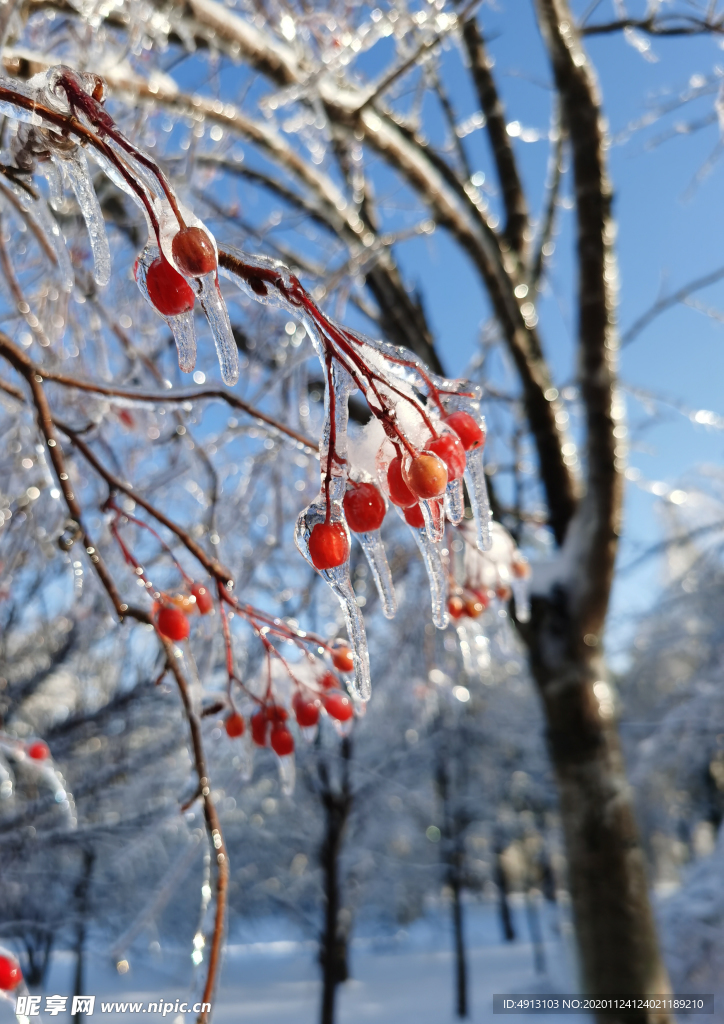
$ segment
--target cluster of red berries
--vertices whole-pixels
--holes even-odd
[[[13,991],[22,981],[22,973],[18,963],[14,958],[4,955],[0,955],[0,991]]]
[[[465,616],[472,619],[480,617],[490,603],[490,596],[485,590],[473,590],[464,588],[461,592],[452,594],[448,600],[448,611],[451,618],[457,620]]]
[[[179,595],[172,598],[168,597],[166,604],[157,604],[154,610],[155,621],[159,632],[163,637],[174,642],[179,642],[188,638],[190,631],[189,612],[198,611],[202,616],[213,612],[214,604],[210,589],[205,584],[193,583],[190,595]]]
[[[175,316],[194,309],[195,295],[193,290],[185,279],[161,254],[149,266],[146,275],[146,286],[150,300],[158,312],[165,316]],[[175,263],[186,276],[194,278],[203,276],[216,270],[216,256],[213,245],[209,237],[200,227],[187,227],[177,233],[172,242],[172,252]]]
[[[409,459],[398,453],[389,463],[384,482],[391,502],[402,509],[406,522],[413,527],[422,528],[425,523],[419,501],[438,498],[444,494],[448,482],[462,478],[466,465],[466,452],[481,448],[485,441],[484,431],[471,415],[462,410],[447,414],[443,422],[449,429],[427,443],[425,449]],[[350,480],[343,502],[343,507],[347,524],[353,533],[366,533],[380,528],[386,512],[384,497],[373,483],[357,483]],[[349,542],[343,523],[322,522],[315,525],[310,534],[308,544],[310,561],[319,570],[328,570],[343,564],[349,556]]]
[[[355,714],[351,699],[342,691],[339,678],[329,670],[319,681],[317,692],[306,686],[299,686],[292,699],[292,709],[299,728],[309,728],[317,726],[322,708],[332,718],[340,722],[348,721]],[[294,752],[294,739],[287,725],[289,714],[286,708],[272,701],[264,702],[251,716],[249,722],[252,740],[256,746],[269,747],[280,757],[288,756]],[[354,663],[351,651],[348,647],[341,645],[332,649],[331,655],[334,666],[341,672],[353,671]],[[235,711],[225,718],[225,729],[229,738],[239,738],[245,733],[246,724],[242,715]]]

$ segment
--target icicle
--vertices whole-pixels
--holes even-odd
[[[515,602],[515,617],[519,622],[524,623],[530,621],[530,610],[529,587],[528,580],[513,575],[511,579],[510,584]]]
[[[492,545],[490,526],[491,512],[484,470],[484,447],[467,452],[467,458],[465,478],[475,520],[477,536],[477,545],[481,551],[489,551]]]
[[[60,286],[65,292],[70,292],[74,285],[74,273],[69,254],[59,227],[43,198],[34,199],[24,190],[3,180],[0,184],[0,191],[11,191],[17,199],[21,208],[40,234],[44,237],[56,260]]]
[[[394,618],[397,608],[397,602],[393,583],[389,566],[379,530],[366,533],[359,533],[355,534],[363,549],[372,573],[382,604],[384,615],[389,619]]]
[[[446,489],[445,498],[445,509],[448,520],[454,525],[458,525],[462,520],[464,512],[464,495],[462,479],[456,479],[449,482]]]
[[[463,665],[465,671],[468,676],[474,675],[474,666],[471,654],[471,647],[466,624],[458,624],[456,628]]]
[[[193,309],[176,315],[167,316],[159,312],[151,300],[147,290],[146,277],[149,267],[160,255],[158,247],[149,242],[139,255],[136,263],[135,276],[138,287],[144,297],[156,314],[162,317],[172,331],[178,354],[179,368],[184,372],[190,372],[194,369],[196,361],[196,341]]]
[[[355,667],[355,689],[362,700],[368,700],[371,694],[369,658],[364,624],[350,578],[349,558],[340,565],[327,570],[316,570],[337,596],[343,609]],[[314,568],[309,552],[309,538],[314,527],[326,521],[326,504],[324,498],[320,493],[317,500],[299,514],[295,531],[295,541],[300,552]],[[349,535],[342,516],[341,501],[332,497],[330,522],[343,524],[349,540]],[[341,478],[334,478],[330,492],[341,483],[343,489],[345,481]]]
[[[51,206],[55,211],[61,208],[63,199],[62,174],[57,157],[53,159],[43,161],[38,165],[40,171],[44,176],[48,184],[49,200]]]
[[[436,544],[440,542],[444,536],[445,530],[444,501],[440,497],[428,500],[421,500],[419,503],[422,510],[423,516],[428,537],[431,543]]]
[[[239,377],[239,363],[237,347],[233,335],[227,309],[221,294],[216,272],[199,279],[201,289],[198,295],[200,303],[209,323],[214,339],[223,381],[229,386],[236,384]]]
[[[7,763],[0,753],[0,800],[10,799],[13,795],[13,776]]]
[[[83,150],[79,149],[62,159],[62,166],[74,193],[87,227],[94,260],[94,279],[100,287],[107,285],[111,274],[111,256],[103,216],[90,175],[86,158]]]
[[[277,757],[281,792],[286,796],[292,796],[295,788],[296,777],[295,766],[295,757],[293,753],[282,757]]]
[[[421,553],[428,577],[431,595],[433,625],[440,629],[444,629],[448,625],[449,619],[447,609],[447,577],[442,562],[438,545],[432,542],[425,527],[419,528],[410,526],[409,528]],[[404,521],[404,512],[398,508],[398,513]]]

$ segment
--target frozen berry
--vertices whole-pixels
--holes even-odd
[[[445,418],[446,424],[452,428],[460,439],[466,452],[485,446],[485,432],[479,423],[469,414],[461,410],[450,413]]]
[[[243,718],[239,713],[235,712],[227,717],[225,721],[225,728],[227,735],[231,738],[241,737],[245,730],[245,723]]]
[[[343,564],[349,556],[349,542],[344,526],[340,523],[323,522],[315,524],[311,532],[308,544],[310,561],[319,570],[328,570]]]
[[[405,508],[403,512],[405,520],[411,527],[418,528],[422,528],[425,524],[422,509],[420,505],[417,503],[409,508]]]
[[[349,720],[353,715],[354,709],[350,698],[340,691],[332,691],[324,696],[324,707],[328,714],[333,718],[341,722]]]
[[[192,593],[196,600],[196,607],[201,615],[205,615],[209,613],[213,610],[213,599],[210,590],[204,584],[194,583],[192,587]]]
[[[51,755],[47,744],[41,741],[36,741],[28,747],[27,753],[29,757],[35,760],[45,760]]]
[[[391,502],[399,507],[406,508],[416,504],[417,499],[405,482],[402,475],[402,461],[399,455],[390,462],[387,472],[387,485]]]
[[[162,636],[169,640],[176,642],[186,639],[189,635],[190,630],[189,621],[185,613],[180,609],[173,607],[162,607],[158,612],[156,620],[158,630]]]
[[[512,575],[520,579],[528,579],[531,574],[531,568],[529,563],[525,557],[518,551],[514,556],[510,566]]]
[[[175,262],[182,273],[190,277],[200,277],[216,270],[217,263],[215,250],[211,240],[208,235],[203,229],[194,226],[182,229],[175,236],[172,243],[172,254]]]
[[[267,745],[267,740],[269,725],[269,721],[266,707],[261,707],[258,711],[253,714],[250,719],[251,732],[253,741],[257,746],[264,747]]]
[[[0,991],[12,991],[19,985],[22,980],[22,972],[16,960],[4,955],[0,955]]]
[[[461,597],[457,596],[451,596],[448,600],[448,614],[454,619],[458,619],[462,617],[465,611],[465,604]]]
[[[478,618],[484,610],[484,605],[476,596],[470,596],[465,599],[464,604],[465,614],[470,618]]]
[[[341,644],[332,649],[331,655],[332,661],[335,668],[342,672],[350,672],[354,671],[354,661],[351,649],[345,644]]]
[[[146,276],[146,287],[150,299],[157,311],[166,316],[175,316],[193,309],[195,298],[194,292],[186,281],[164,257],[160,256],[150,264]]]
[[[429,499],[437,497],[443,494],[447,484],[448,476],[445,464],[439,457],[431,452],[423,452],[412,459],[406,469],[406,481],[410,489],[418,498]]]
[[[288,728],[282,724],[275,724],[272,728],[271,733],[270,744],[275,753],[281,757],[287,756],[293,753],[294,749],[294,740]]]
[[[384,518],[386,510],[384,500],[378,488],[372,483],[364,482],[357,484],[351,484],[344,497],[343,506],[349,529],[356,533],[364,533],[379,529]]]
[[[449,432],[427,443],[427,449],[435,453],[444,462],[447,469],[448,481],[460,479],[463,475],[466,465],[466,459],[465,450],[459,437],[455,433]]]
[[[303,728],[311,727],[317,724],[319,718],[320,708],[320,700],[306,695],[301,692],[297,692],[292,699],[292,706],[298,725]]]
[[[512,595],[512,591],[510,587],[506,584],[500,584],[495,588],[495,593],[497,597],[501,602],[509,601]]]
[[[320,687],[327,689],[339,688],[340,684],[338,677],[334,675],[330,670],[323,675],[319,682]]]

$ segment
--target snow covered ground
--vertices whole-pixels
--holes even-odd
[[[435,912],[394,938],[361,937],[354,942],[352,953],[352,980],[342,986],[339,997],[338,1024],[446,1024],[453,1021],[453,961],[447,917]],[[313,943],[281,938],[264,941],[231,943],[227,950],[214,1015],[215,1024],[317,1024],[320,987]],[[504,1021],[492,1013],[492,993],[574,992],[569,924],[544,907],[543,923],[545,974],[534,973],[534,954],[523,906],[513,907],[519,941],[503,944],[495,907],[490,904],[474,904],[467,907],[471,1014],[471,1022]],[[86,992],[97,996],[94,1019],[113,1024],[138,1020],[148,1024],[161,1019],[182,1024],[178,1014],[100,1012],[100,1002],[199,999],[187,950],[144,951],[139,949],[128,955],[131,970],[120,976],[107,958],[93,953],[89,958]],[[54,959],[45,994],[71,994],[74,965],[72,955],[60,952]],[[51,1017],[43,1013],[43,1020],[67,1024],[70,1014]],[[274,922],[260,923],[265,937],[274,931]],[[187,1014],[184,1021],[189,1024],[195,1015]],[[569,1020],[586,1021],[581,1015]],[[530,1020],[516,1016],[511,1021]]]

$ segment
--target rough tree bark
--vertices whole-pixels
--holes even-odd
[[[349,927],[341,921],[342,900],[341,896],[340,857],[353,800],[349,777],[349,764],[351,756],[351,740],[347,736],[341,741],[340,752],[343,766],[341,784],[338,790],[331,782],[326,764],[319,763],[320,792],[325,818],[325,831],[320,850],[320,861],[323,877],[324,903],[324,920],[322,933],[320,937],[319,960],[322,972],[322,995],[320,1019],[321,1024],[334,1024],[337,987],[349,978],[348,959],[348,937]]]
[[[534,601],[532,621],[524,633],[546,714],[549,748],[557,776],[583,985],[588,992],[650,994],[669,992],[667,973],[660,955],[648,893],[644,853],[637,834],[632,802],[610,704],[598,700],[593,685],[608,678],[601,643],[613,575],[621,515],[623,455],[618,446],[620,417],[616,393],[616,265],[612,247],[615,229],[611,213],[612,192],[605,163],[606,135],[597,82],[579,38],[566,0],[536,0],[539,23],[548,52],[571,148],[577,215],[579,381],[586,415],[586,490],[566,532],[566,567],[557,585]],[[620,1015],[623,1021],[665,1021],[668,1015],[645,1011]]]

